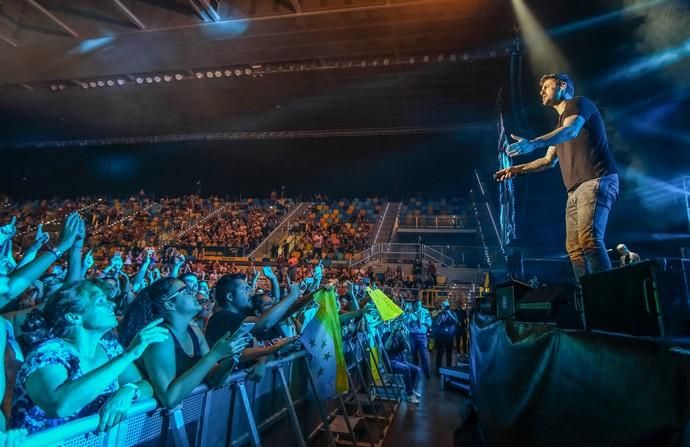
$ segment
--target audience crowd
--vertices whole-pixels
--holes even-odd
[[[350,200],[344,199],[334,201],[319,195],[314,198],[313,205],[305,210],[291,230],[291,235],[281,246],[274,245],[272,254],[274,258],[282,256],[296,261],[300,259],[324,259],[349,260],[357,253],[362,251],[372,245],[374,229],[384,205],[383,200],[376,198],[363,200],[357,199]]]
[[[246,368],[254,381],[263,378],[267,360],[281,351],[301,348],[295,341],[301,327],[309,321],[313,292],[324,286],[336,288],[342,323],[353,332],[367,320],[367,327],[383,334],[398,372],[405,376],[409,402],[418,402],[414,389],[419,368],[406,360],[413,353],[424,374],[429,374],[425,337],[439,325],[424,316],[418,291],[435,282],[435,266],[416,262],[411,274],[404,274],[401,267],[380,273],[339,265],[326,265],[309,260],[364,248],[380,210],[379,200],[331,202],[324,198],[305,213],[295,234],[304,239],[285,256],[278,256],[278,268],[200,262],[173,249],[155,250],[161,235],[182,230],[183,236],[174,242],[185,245],[218,245],[239,244],[249,248],[267,236],[293,204],[285,200],[228,202],[220,198],[202,198],[198,196],[156,200],[143,194],[126,200],[90,199],[39,201],[18,205],[5,200],[2,210],[0,232],[0,306],[6,329],[0,333],[5,360],[0,378],[4,412],[0,412],[0,446],[20,446],[25,436],[87,415],[98,414],[101,430],[108,430],[124,419],[133,401],[154,397],[163,407],[176,407],[199,384],[219,385],[235,367]],[[406,311],[400,318],[383,324],[367,294],[368,287],[380,287]],[[314,235],[324,239],[316,246]]]
[[[223,211],[197,226],[191,231],[178,238],[176,242],[181,244],[199,247],[206,246],[216,246],[241,248],[245,254],[257,247],[284,218],[288,210],[293,204],[291,200],[283,200],[265,201],[249,199],[245,202],[229,204]]]

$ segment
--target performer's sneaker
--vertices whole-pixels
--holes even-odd
[[[407,399],[408,403],[415,404],[419,404],[420,402],[418,398],[413,394],[413,395],[408,396]]]

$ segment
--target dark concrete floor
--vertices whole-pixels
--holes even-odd
[[[418,390],[422,395],[419,406],[403,402],[400,407],[382,447],[441,447],[454,446],[454,432],[462,423],[462,411],[469,399],[460,391],[447,388],[441,392],[439,378],[432,376],[431,380],[420,379]],[[467,447],[475,447],[468,443]]]

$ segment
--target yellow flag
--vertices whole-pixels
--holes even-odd
[[[402,309],[393,302],[384,292],[379,289],[372,289],[368,287],[366,290],[377,309],[383,321],[388,321],[396,318],[403,314]]]

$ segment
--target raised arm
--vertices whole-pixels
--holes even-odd
[[[140,269],[134,277],[132,281],[132,287],[135,292],[138,292],[142,288],[145,277],[149,266],[151,261],[152,250],[147,249],[143,260]]]
[[[275,305],[273,305],[269,311],[265,313],[257,320],[255,325],[251,332],[255,334],[266,331],[294,313],[291,309],[298,302],[299,288],[297,284],[291,284],[288,296]]]
[[[85,223],[79,216],[77,235],[73,244],[69,251],[68,266],[65,278],[65,282],[67,285],[82,279],[82,263],[81,252],[84,245],[85,235]]]
[[[43,231],[43,227],[42,224],[38,224],[34,242],[25,251],[22,258],[18,263],[17,268],[20,268],[34,260],[38,252],[45,244],[49,242],[49,234]]]
[[[13,271],[9,278],[7,291],[0,296],[0,307],[2,307],[17,297],[47,270],[63,253],[71,248],[77,236],[79,215],[74,213],[67,218],[62,233],[60,241],[53,250],[44,252],[31,262]]]
[[[317,291],[306,294],[295,301],[289,308],[285,314],[284,319],[292,315],[299,311],[313,301],[314,296]],[[291,288],[296,285],[298,289],[300,287],[295,284],[291,284]]]
[[[174,255],[173,262],[171,266],[170,271],[168,276],[170,277],[177,278],[179,275],[180,270],[185,261],[185,257],[181,254],[176,252]]]
[[[88,271],[95,263],[92,252],[93,251],[89,249],[84,256],[82,260],[81,267],[81,277],[82,279],[86,277]]]
[[[278,281],[277,277],[270,266],[264,266],[263,269],[265,277],[270,280],[271,286],[271,294],[273,298],[275,303],[279,303],[281,296],[280,285]]]
[[[511,137],[518,141],[508,146],[507,151],[508,155],[512,157],[529,153],[536,149],[550,146],[554,146],[577,137],[585,122],[585,118],[579,115],[572,115],[565,118],[563,125],[548,133],[530,140],[513,135]]]

